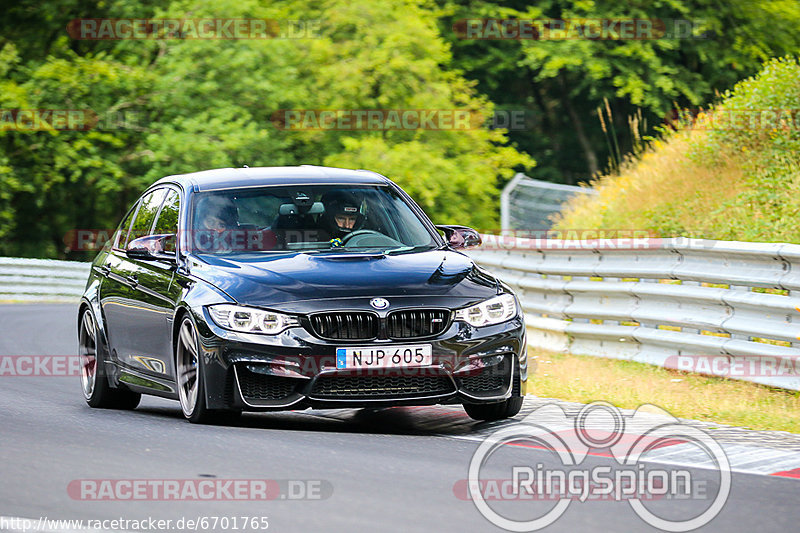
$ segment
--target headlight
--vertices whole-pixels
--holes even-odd
[[[300,325],[296,318],[275,312],[228,304],[220,304],[207,307],[214,322],[221,327],[235,331],[251,333],[277,334],[290,327]]]
[[[460,309],[456,311],[456,320],[466,321],[475,327],[496,324],[509,320],[518,314],[517,306],[515,297],[511,294],[504,294],[492,298],[467,308]]]

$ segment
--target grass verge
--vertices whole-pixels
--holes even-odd
[[[708,421],[763,430],[778,430],[800,433],[800,392],[771,388],[752,383],[670,370],[646,364],[628,361],[529,350],[529,355],[538,368],[529,375],[527,392],[540,397],[549,397],[584,403],[599,400],[605,400],[621,408],[633,409],[644,403],[657,405],[677,417]]]

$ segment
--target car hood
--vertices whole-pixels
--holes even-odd
[[[276,255],[198,256],[191,268],[191,274],[221,289],[239,303],[260,306],[270,306],[308,300],[385,297],[430,298],[455,305],[477,301],[497,294],[498,284],[496,279],[477,267],[468,256],[448,250],[429,251],[388,255],[347,253],[343,254],[311,254],[297,253]]]

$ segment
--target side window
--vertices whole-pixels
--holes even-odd
[[[151,192],[145,195],[140,203],[139,207],[127,238],[126,244],[137,238],[149,235],[150,231],[159,208],[168,189],[162,187]]]
[[[170,189],[163,204],[154,228],[153,234],[172,234],[177,235],[178,231],[178,219],[180,208],[180,199],[177,191]],[[175,253],[175,238],[170,238],[165,244],[165,252],[171,253]]]
[[[117,229],[113,238],[112,243],[113,243],[112,248],[119,249],[123,247],[127,239],[128,231],[130,227],[131,219],[137,210],[138,202],[137,202],[124,218]]]

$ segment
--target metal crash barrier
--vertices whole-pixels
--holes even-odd
[[[525,313],[529,345],[534,348],[621,359],[751,381],[800,391],[800,245],[641,237],[630,239],[557,240],[484,235],[484,245],[469,252],[476,262],[510,285],[517,293]]]

